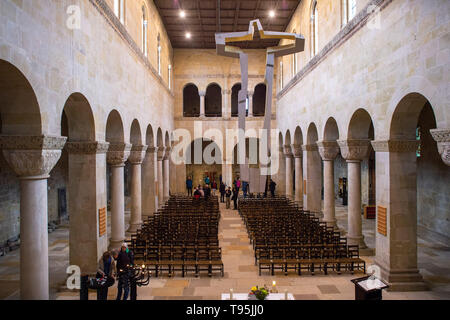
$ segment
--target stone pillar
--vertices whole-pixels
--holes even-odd
[[[380,269],[382,279],[388,282],[392,291],[419,291],[428,290],[418,269],[417,260],[417,161],[416,153],[418,141],[391,141],[372,141],[372,145],[376,153],[376,202],[377,206],[376,255],[374,262]],[[386,214],[386,220],[379,220],[381,208]]]
[[[127,231],[131,233],[135,233],[142,225],[142,195],[141,166],[146,154],[147,146],[145,145],[133,145],[128,160],[131,164],[131,210],[130,225]]]
[[[163,172],[163,177],[164,181],[163,182],[164,202],[166,202],[170,197],[170,162],[169,164],[170,158],[170,154],[171,148],[166,146],[163,161],[163,167],[164,165]]]
[[[346,160],[348,169],[348,227],[347,242],[351,245],[359,245],[360,249],[365,249],[367,246],[364,241],[364,237],[362,233],[362,219],[361,215],[362,213],[361,190],[361,161],[368,156],[370,140],[348,140],[344,141],[340,141],[338,141],[341,151],[342,157]]]
[[[286,175],[285,179],[286,183],[286,195],[289,199],[294,200],[293,179],[293,165],[292,167],[293,157],[292,151],[290,145],[285,145],[284,148],[284,153],[286,161]]]
[[[284,149],[282,145],[280,145],[278,150],[279,154],[279,167],[277,177],[277,179],[273,180],[277,183],[276,188],[276,194],[282,195],[286,194],[286,184],[284,181],[286,178],[286,162],[284,154]]]
[[[252,91],[248,91],[249,106],[248,117],[253,117],[253,98],[254,92]]]
[[[107,206],[106,179],[106,154],[109,147],[109,143],[102,141],[86,141],[82,142],[68,142],[66,145],[69,156],[68,179],[68,211],[70,216],[69,243],[69,261],[70,265],[76,265],[80,267],[82,273],[95,273],[98,267],[98,261],[102,253],[106,251],[108,247],[108,233],[106,232],[100,236],[99,227],[100,220],[99,213],[99,209],[105,209],[105,215]]]
[[[205,117],[205,101],[206,91],[199,91],[200,99],[200,117]]]
[[[142,217],[152,216],[158,207],[157,186],[157,173],[156,147],[147,147],[147,154],[143,161],[142,168]]]
[[[292,144],[291,147],[295,161],[295,202],[300,203],[298,204],[303,204],[303,180],[302,159],[302,150],[301,145],[298,145]]]
[[[111,187],[111,232],[110,249],[115,249],[119,248],[125,239],[125,217],[124,213],[125,209],[124,192],[124,166],[130,154],[131,144],[121,143],[111,143],[107,155],[107,161],[111,168],[111,174],[112,174],[110,183]]]
[[[306,186],[306,190],[304,189],[304,195],[303,206],[305,209],[318,214],[321,210],[321,167],[320,162],[321,160],[317,145],[315,144],[311,144],[309,145],[303,145],[302,148],[304,152],[303,158],[304,176],[304,188]]]
[[[48,136],[0,136],[0,143],[5,159],[19,177],[20,181],[20,234],[21,238],[20,251],[20,294],[22,300],[49,300],[48,234],[48,216],[47,181],[50,172],[60,158],[62,149],[66,141],[66,137]]]
[[[450,129],[431,129],[430,132],[433,138],[437,143],[438,149],[439,154],[440,154],[443,161],[447,166],[450,166]]]
[[[222,117],[225,118],[227,117],[227,112],[229,96],[230,91],[226,89],[223,89],[222,92],[222,110],[221,108]]]
[[[319,152],[322,158],[324,166],[324,175],[323,179],[324,183],[324,217],[323,221],[327,223],[328,226],[337,227],[335,215],[335,197],[334,174],[334,160],[339,152],[339,147],[336,141],[323,141],[316,143],[318,144]]]
[[[158,207],[160,208],[164,206],[164,198],[163,169],[163,163],[165,152],[165,148],[163,147],[158,147],[157,152],[157,172],[158,192]]]

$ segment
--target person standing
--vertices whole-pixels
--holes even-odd
[[[226,199],[226,209],[230,209],[231,199],[232,192],[230,187],[229,186],[225,193]]]
[[[249,193],[249,183],[247,181],[243,181],[242,184],[243,188],[243,192],[244,198],[247,198],[247,193]]]
[[[271,196],[274,197],[275,197],[275,192],[276,184],[271,178],[269,188],[270,188]]]
[[[201,194],[198,188],[195,188],[194,195],[194,199],[198,200],[199,198],[200,200]]]
[[[110,253],[111,252],[105,252],[100,259],[98,263],[98,268],[96,278],[106,278],[105,284],[101,288],[97,289],[98,300],[107,300],[108,292],[108,288],[113,285],[115,281],[114,276],[116,272],[116,267],[114,259]]]
[[[207,175],[204,180],[205,184],[208,185],[210,184],[210,179],[208,175]]]
[[[118,281],[118,292],[116,300],[121,300],[122,296],[122,290],[123,292],[123,300],[127,300],[128,298],[130,287],[130,269],[134,263],[134,257],[133,252],[129,249],[127,244],[123,243],[120,251],[117,257],[117,264],[116,269],[117,267]]]
[[[192,194],[193,182],[190,176],[189,176],[186,181],[186,186],[188,194],[188,196],[192,196]]]
[[[205,200],[208,200],[210,197],[211,193],[211,189],[209,185],[206,185],[204,188],[204,194]]]
[[[238,196],[239,192],[237,188],[234,188],[233,191],[232,199],[234,203],[234,209],[232,210],[237,210],[237,204]]]
[[[220,202],[223,203],[225,202],[225,194],[226,190],[225,185],[221,180],[219,189],[221,197],[220,200]]]
[[[237,193],[239,193],[241,186],[241,181],[239,176],[238,176],[236,181],[236,185]]]
[[[214,180],[213,180],[211,185],[212,187],[212,195],[214,196],[216,195],[217,185],[216,181]]]

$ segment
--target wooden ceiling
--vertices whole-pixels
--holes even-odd
[[[215,32],[229,32],[244,31],[248,30],[250,20],[256,19],[260,19],[264,29],[268,31],[285,31],[297,7],[301,0],[153,0],[156,6],[162,19],[172,44],[172,48],[206,48],[211,49],[216,47],[215,42]],[[278,40],[262,40],[255,37],[255,41],[243,42],[235,44],[244,49],[259,49],[273,46],[278,44]],[[275,10],[275,17],[269,18],[269,10]],[[179,14],[180,10],[184,10],[186,14],[185,18],[181,18]],[[191,39],[186,39],[186,32],[191,33]]]

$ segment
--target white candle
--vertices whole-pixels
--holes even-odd
[[[285,300],[288,300],[288,292],[286,288],[285,291]]]
[[[233,300],[233,290],[231,287],[230,292],[230,300]]]

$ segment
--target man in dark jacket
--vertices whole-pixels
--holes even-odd
[[[188,194],[188,196],[192,196],[192,194],[193,182],[190,176],[189,176],[186,181],[186,186]]]
[[[132,251],[128,249],[128,245],[125,243],[123,243],[120,251],[117,257],[117,267],[116,265],[118,276],[118,294],[116,300],[121,300],[122,294],[122,290],[124,291],[123,300],[127,300],[129,294],[130,286],[129,278],[130,276],[130,267],[132,267],[134,263],[134,256]]]
[[[221,203],[224,203],[225,201],[225,192],[226,192],[225,188],[225,184],[222,182],[221,181],[219,189],[221,196]]]
[[[206,185],[204,188],[204,194],[205,200],[208,200],[211,194],[211,190],[209,185]]]
[[[272,195],[270,196],[275,197],[275,192],[276,184],[271,178],[269,187],[271,194]]]
[[[237,187],[233,188],[233,192],[232,199],[234,203],[234,210],[237,210],[237,204],[238,196],[239,192],[237,188],[235,188]]]

